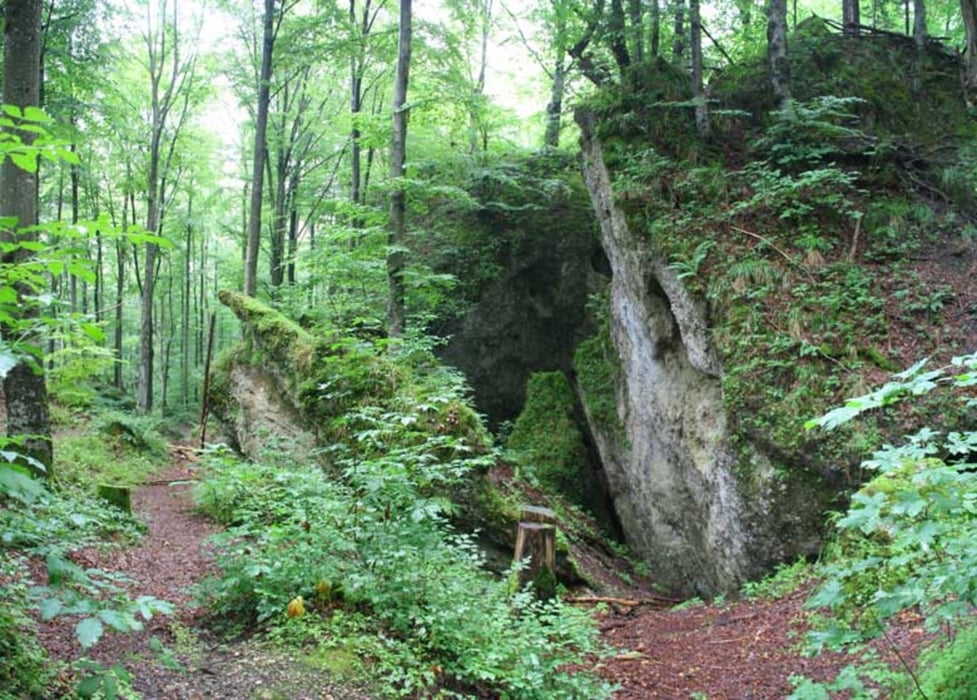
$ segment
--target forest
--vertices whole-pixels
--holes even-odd
[[[977,2],[973,0],[430,0],[3,0],[2,98],[0,102],[0,379],[0,698],[482,698],[574,700],[665,698],[971,698],[976,696],[977,444]]]

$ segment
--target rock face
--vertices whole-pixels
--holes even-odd
[[[590,421],[604,467],[611,498],[629,545],[650,565],[653,578],[672,589],[690,594],[707,595],[731,591],[772,564],[803,551],[809,514],[797,512],[793,488],[777,482],[767,460],[755,450],[740,448],[748,454],[749,476],[738,476],[744,457],[731,444],[721,387],[722,365],[708,339],[705,307],[691,297],[672,269],[629,229],[625,216],[612,199],[610,176],[604,163],[600,143],[589,135],[584,115],[584,173],[600,223],[602,242],[612,269],[609,318],[612,341],[620,362],[616,395],[618,430],[609,430],[598,421]]]
[[[524,402],[526,384],[532,372],[557,370],[570,372],[573,347],[592,330],[587,325],[586,303],[593,286],[590,280],[599,274],[594,265],[600,266],[601,253],[589,221],[569,225],[557,234],[546,236],[527,234],[499,262],[503,274],[481,293],[477,305],[453,327],[443,330],[451,339],[439,354],[442,360],[462,370],[473,388],[479,410],[488,416],[492,424],[515,419]]]
[[[256,365],[244,364],[235,364],[230,369],[227,380],[228,400],[233,409],[223,416],[222,427],[232,447],[250,459],[258,461],[268,458],[281,448],[283,441],[287,443],[292,454],[311,454],[315,446],[313,436],[303,425],[294,408],[284,400],[279,382],[273,374]]]

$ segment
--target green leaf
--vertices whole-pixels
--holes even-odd
[[[98,618],[90,617],[80,621],[76,627],[76,637],[83,649],[88,649],[96,643],[104,633],[104,627],[102,623]]]
[[[38,159],[36,153],[26,153],[15,151],[13,151],[8,154],[12,161],[18,168],[31,173],[36,173],[38,168]]]
[[[59,614],[63,608],[63,604],[61,600],[57,598],[47,598],[39,605],[39,610],[42,622],[50,620]]]
[[[75,564],[57,555],[52,554],[47,557],[46,562],[49,584],[55,586],[59,586],[66,582],[82,580],[87,578],[83,570]]]
[[[123,632],[132,631],[140,627],[136,621],[125,615],[115,610],[101,610],[98,616],[100,620],[110,627],[118,631]]]
[[[41,108],[34,106],[26,106],[22,112],[23,119],[39,123],[47,123],[52,121],[52,118]]]
[[[82,680],[76,687],[76,692],[80,698],[92,698],[102,685],[102,675],[93,675]]]

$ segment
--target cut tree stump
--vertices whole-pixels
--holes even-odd
[[[520,591],[529,583],[535,595],[541,599],[555,598],[557,581],[556,576],[555,542],[556,536],[555,513],[547,508],[526,505],[522,507],[522,516],[517,529],[514,557],[516,562],[529,561],[518,573],[517,586]]]
[[[128,513],[132,513],[131,498],[131,487],[105,484],[99,484],[97,487],[97,494],[98,498]]]

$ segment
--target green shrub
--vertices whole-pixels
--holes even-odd
[[[938,698],[942,700],[971,700],[977,696],[977,666],[973,663],[977,655],[977,625],[970,624],[959,631],[950,643],[939,643],[931,647],[923,654],[918,663],[920,688],[927,698]],[[905,698],[909,699],[917,696],[915,687],[906,691]]]
[[[25,586],[15,580],[17,569],[24,565],[23,561],[8,558],[0,552],[0,580],[4,580],[3,587],[4,594],[0,600],[0,694],[1,699],[43,697],[50,665],[47,655],[37,642],[33,626],[24,611],[28,604]]]
[[[448,689],[491,692],[513,698],[601,698],[610,692],[604,683],[585,674],[572,674],[565,667],[598,650],[596,632],[587,615],[557,603],[537,604],[528,592],[511,597],[504,579],[487,574],[472,538],[452,533],[444,515],[453,506],[428,488],[460,479],[468,469],[464,459],[438,463],[424,443],[362,458],[352,448],[336,449],[333,457],[343,470],[344,480],[329,479],[319,468],[300,466],[284,469],[231,462],[228,458],[205,461],[206,477],[195,492],[200,508],[234,524],[216,537],[219,577],[207,582],[200,593],[217,618],[274,629],[294,624],[285,611],[300,596],[305,615],[319,615],[327,627],[334,617],[370,613],[373,635],[354,635],[343,641],[371,659],[386,691],[395,696],[432,695]],[[392,426],[372,415],[371,427],[357,432],[354,442],[381,443]],[[400,417],[388,417],[399,426]]]

